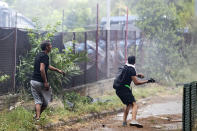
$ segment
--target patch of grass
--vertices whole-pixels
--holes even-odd
[[[156,84],[151,84],[141,87],[140,86],[133,88],[133,93],[136,98],[136,99],[145,98],[150,96],[155,95],[159,93],[161,93],[167,91],[166,87]]]
[[[73,103],[75,103],[75,108],[74,106],[73,110],[62,109],[59,110],[55,113],[56,115],[65,116],[64,119],[69,119],[71,116],[71,118],[76,117],[78,118],[84,115],[84,114],[93,113],[98,113],[103,111],[104,110],[114,110],[112,109],[123,107],[123,105],[119,98],[116,96],[115,91],[109,93],[109,92],[105,95],[99,97],[99,101],[101,101],[110,100],[107,102],[102,102],[90,103],[90,101],[85,97],[75,93],[66,94],[66,98]],[[169,92],[173,93],[177,93],[177,91],[171,90],[170,91],[167,87],[156,84],[147,84],[149,85],[135,87],[131,90],[133,90],[133,93],[137,100],[138,99],[145,98],[151,96],[161,93],[169,93]]]
[[[119,98],[114,99],[117,101],[112,100],[108,102],[100,102],[90,103],[86,103],[80,102],[76,103],[75,108],[73,110],[63,109],[59,109],[55,111],[53,115],[57,115],[61,118],[65,120],[75,118],[80,118],[86,114],[93,113],[99,113],[105,110],[110,110],[114,109],[118,107],[121,107],[122,103],[120,102]]]
[[[42,126],[49,122],[48,115],[48,111],[46,110],[42,115],[39,122],[36,122],[33,117],[34,115],[35,114],[31,111],[29,111],[22,107],[19,107],[11,111],[4,111],[0,113],[0,130],[3,131],[20,131],[35,130],[36,128],[36,124],[38,124]]]
[[[34,123],[33,116],[32,112],[30,112],[21,107],[18,108],[12,111],[8,112],[9,111],[4,111],[0,113],[0,130],[5,131],[20,131],[18,130],[22,131],[31,130],[35,129],[35,125]]]

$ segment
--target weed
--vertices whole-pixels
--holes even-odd
[[[34,120],[33,121],[33,116],[32,112],[28,112],[28,111],[21,107],[20,107],[10,112],[4,111],[6,112],[1,112],[0,119],[0,130],[12,131],[21,130],[30,130],[35,129]]]

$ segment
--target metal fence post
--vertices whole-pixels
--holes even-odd
[[[137,55],[136,52],[136,31],[134,31],[134,42],[135,40],[134,45],[134,55],[136,56]]]
[[[127,61],[127,48],[128,34],[128,8],[127,6],[127,11],[126,20],[126,24],[125,37],[125,64]]]
[[[108,50],[109,46],[108,48],[108,41],[109,43],[108,38],[108,32],[110,31],[106,30],[106,48],[105,46],[106,50],[105,51],[106,57],[105,61],[106,65],[106,73],[107,71],[106,75],[108,78],[108,68],[109,64],[108,66],[109,62],[108,64],[108,56],[109,58],[108,53],[109,55]]]
[[[72,40],[73,48],[73,52],[75,55],[75,44],[76,40],[75,42],[76,37],[75,36],[75,32],[73,32],[73,42]],[[72,87],[76,86],[75,85],[75,79],[72,79]]]
[[[75,55],[75,41],[76,43],[75,39],[76,41],[75,32],[73,32],[73,43],[72,41],[73,47],[73,52]]]
[[[87,61],[85,59],[84,68],[84,84],[86,84],[87,70]],[[85,37],[84,35],[85,38],[84,45],[85,43],[84,47],[85,45],[84,50],[85,48],[85,53],[89,53],[87,51],[87,32],[84,33]]]
[[[96,38],[96,80],[98,80],[98,39],[99,35],[98,37],[99,33],[99,27],[98,23],[99,13],[99,4],[97,4],[97,25]]]
[[[114,54],[115,58],[115,69],[119,68],[118,67],[118,62],[117,58],[118,60],[118,54],[117,56],[118,50],[118,46],[117,45],[118,39],[117,41],[118,37],[117,39],[118,35],[118,31],[116,29],[115,34],[115,56]]]
[[[14,49],[14,65],[13,78],[13,87],[12,91],[15,92],[16,90],[16,77],[15,79],[16,72],[16,57],[17,53],[16,55],[17,47],[17,13],[16,11],[16,15],[15,26],[15,36]]]

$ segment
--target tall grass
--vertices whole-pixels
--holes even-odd
[[[23,131],[35,129],[34,121],[33,120],[33,116],[32,112],[30,112],[21,107],[18,108],[12,111],[8,112],[9,111],[4,111],[0,113],[0,130],[3,131]]]

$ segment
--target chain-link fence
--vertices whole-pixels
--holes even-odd
[[[183,94],[183,118],[182,116],[183,122],[183,131],[197,131],[197,82],[191,82],[193,83],[186,84],[184,85]]]
[[[136,31],[129,31],[128,33],[127,46],[125,46],[126,38],[126,33],[125,31],[115,30],[111,30],[110,33],[110,42],[107,41],[108,33],[108,31],[104,30],[102,30],[97,33],[97,31],[79,32],[69,32],[63,33],[62,37],[63,41],[63,44],[65,48],[69,47],[73,48],[75,54],[76,53],[83,52],[87,52],[88,56],[88,61],[87,61],[80,63],[81,70],[83,71],[83,74],[73,77],[69,85],[66,86],[66,88],[79,85],[88,83],[103,79],[105,79],[108,77],[113,77],[119,67],[125,62],[125,57],[129,55],[135,55],[137,48],[136,46],[140,45],[141,35],[139,32],[137,35]],[[109,69],[109,75],[107,75],[107,69]],[[127,50],[127,53],[125,53],[125,50]]]
[[[83,72],[83,74],[74,77],[69,84],[63,88],[71,88],[71,87],[96,81],[99,80],[104,79],[108,77],[113,77],[113,75],[117,70],[125,61],[125,57],[131,54],[135,56],[137,49],[136,45],[140,47],[141,43],[141,33],[134,31],[129,31],[127,39],[126,38],[126,31],[118,30],[110,30],[110,42],[107,41],[108,31],[104,30],[99,31],[77,32],[60,32],[56,33],[53,40],[52,45],[57,48],[61,51],[69,46],[73,47],[73,53],[80,52],[87,52],[88,56],[88,61],[83,62],[79,63],[80,67]],[[16,71],[16,67],[19,62],[19,57],[27,52],[31,48],[31,44],[29,43],[28,34],[26,30],[11,28],[10,29],[0,28],[0,72],[4,73],[10,76],[9,80],[3,83],[0,83],[0,94],[4,94],[6,93],[15,91],[17,80],[15,80]],[[109,69],[109,74],[107,77],[107,69]],[[30,75],[26,77],[31,77]],[[127,46],[124,44],[127,43]]]
[[[13,28],[10,29],[6,28],[0,28],[0,70],[1,74],[6,74],[10,77],[9,78],[6,82],[0,83],[0,94],[9,93],[7,92],[12,92],[15,90],[15,86],[16,82],[15,81],[15,77],[16,67],[19,62],[19,56],[21,56],[25,54],[30,48],[30,43],[29,45],[28,39],[27,32],[25,31]]]

